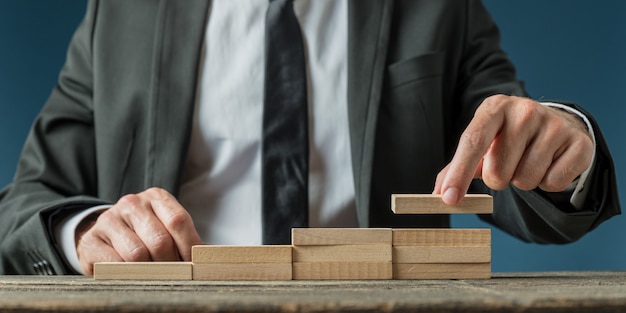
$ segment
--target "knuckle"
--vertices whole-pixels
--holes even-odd
[[[556,175],[548,175],[544,180],[541,185],[542,189],[548,192],[559,192],[564,190],[568,187],[572,180],[566,179],[565,173],[560,173]]]
[[[145,193],[153,199],[161,199],[161,200],[170,198],[171,196],[169,192],[168,192],[164,189],[157,187],[151,187],[146,190]]]
[[[568,128],[567,121],[563,118],[557,115],[555,115],[550,119],[549,124],[550,122],[550,128],[548,129],[552,129],[555,134],[560,134],[565,130]]]
[[[587,136],[585,136],[580,139],[576,140],[572,145],[573,150],[576,151],[581,151],[585,153],[580,153],[587,163],[591,161],[593,152],[595,148],[594,145],[593,141]]]
[[[567,177],[576,177],[582,173],[592,164],[593,154],[592,150],[585,150],[582,146],[586,144],[582,143],[579,144],[573,145],[572,150],[576,151],[578,152],[575,157],[570,163],[570,167],[566,174],[570,175]]]
[[[505,166],[504,159],[500,158],[490,157],[485,159],[485,162],[483,167],[482,178],[485,184],[492,189],[497,190],[501,190],[506,188],[510,184],[513,174],[513,173],[505,170]]]
[[[173,240],[169,234],[163,233],[157,233],[152,239],[152,249],[158,254],[160,254],[164,252],[169,252],[172,250],[173,244]]]
[[[511,179],[505,178],[500,174],[496,174],[492,172],[483,172],[483,182],[490,188],[496,190],[500,190],[505,189],[509,184]]]
[[[188,221],[190,220],[190,216],[185,212],[176,212],[178,213],[174,213],[167,218],[167,220],[163,221],[167,229],[175,230],[179,230],[183,229],[188,226],[187,225]]]
[[[541,137],[544,142],[550,143],[556,145],[561,145],[563,141],[563,128],[564,126],[560,120],[556,120],[549,123],[549,127],[545,127],[542,131]]]
[[[90,229],[80,234],[78,233],[77,232],[75,238],[78,244],[85,243],[88,247],[90,243],[96,243],[101,236],[101,229],[98,225],[94,224]],[[107,224],[103,223],[101,224],[105,225]]]
[[[567,185],[564,186],[553,181],[549,180],[546,181],[546,182],[542,184],[541,189],[548,192],[560,192],[566,189],[567,187]]]
[[[527,159],[521,164],[519,164],[511,180],[511,184],[519,189],[527,191],[534,189],[538,186],[545,175],[547,166],[542,160],[531,158],[532,159]]]
[[[517,102],[517,108],[515,116],[521,120],[525,124],[536,119],[540,109],[540,105],[536,102],[529,99],[525,99]]]
[[[507,96],[500,94],[496,94],[498,95],[493,95],[485,99],[478,108],[476,113],[482,114],[495,115],[502,108],[502,104],[506,101]]]
[[[125,261],[148,261],[150,258],[150,254],[148,248],[143,245],[138,245],[133,248],[130,249],[128,253],[128,260]]]
[[[487,185],[490,186],[491,189],[498,190],[502,190],[508,187],[510,181],[498,178],[492,178]]]
[[[140,197],[138,195],[134,194],[128,194],[123,196],[119,199],[117,203],[117,207],[129,207],[133,208],[134,207],[138,207],[142,205],[142,201]]]
[[[533,100],[529,98],[513,96],[502,94],[495,94],[485,99],[479,108],[483,108],[495,113],[502,110],[509,109],[512,105],[516,105],[525,108],[530,108],[534,110],[540,106],[540,104]]]
[[[100,214],[91,229],[87,232],[85,233],[88,234],[92,232],[90,231],[100,230],[99,226],[102,225],[111,225],[115,222],[116,218],[112,209],[109,209]]]
[[[508,101],[510,98],[511,97],[503,94],[494,94],[496,95],[492,95],[485,99],[484,103],[486,104],[493,105],[497,105],[504,102]]]
[[[511,183],[516,187],[521,190],[528,191],[534,189],[537,185],[537,183],[531,179],[521,178],[515,177],[517,178],[512,179]]]

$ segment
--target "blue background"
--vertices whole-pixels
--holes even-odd
[[[626,107],[622,104],[626,96],[626,6],[626,1],[540,0],[484,0],[500,27],[503,37],[502,45],[517,66],[519,77],[527,83],[527,88],[534,98],[571,100],[585,106],[598,120],[611,148],[617,168],[618,180],[624,177],[626,169],[622,161],[626,156],[623,137],[626,132]],[[0,185],[7,185],[12,178],[21,148],[31,123],[53,87],[64,60],[67,45],[84,12],[85,0],[50,1],[46,0],[0,1]],[[493,234],[493,271],[602,270],[626,270],[626,229],[623,215],[609,221],[576,243],[561,246],[524,244],[494,228]],[[489,227],[474,216],[453,217],[453,227]],[[623,199],[624,189],[620,184],[619,190]]]

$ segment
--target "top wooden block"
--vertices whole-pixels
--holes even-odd
[[[292,228],[292,243],[294,246],[317,245],[392,245],[392,228]]]
[[[392,194],[392,211],[396,214],[493,214],[493,200],[492,196],[484,194],[467,194],[458,205],[448,205],[443,202],[440,195],[426,194]]]

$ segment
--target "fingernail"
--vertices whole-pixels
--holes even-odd
[[[459,192],[457,188],[455,187],[449,187],[444,193],[442,197],[442,200],[447,204],[455,204],[458,202],[459,196]]]

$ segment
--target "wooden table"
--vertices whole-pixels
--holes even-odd
[[[91,278],[78,276],[0,276],[0,312],[227,312],[572,312],[626,312],[626,272],[547,272],[543,273],[511,273],[495,274],[491,280],[339,281],[289,281],[271,282],[129,281],[95,281]]]

